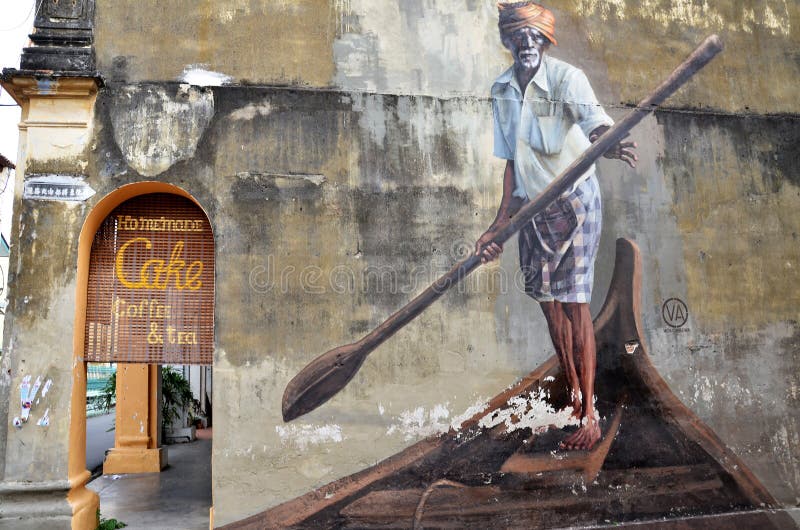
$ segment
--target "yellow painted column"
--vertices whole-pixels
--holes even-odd
[[[73,329],[73,349],[63,348],[61,344],[44,347],[32,338],[52,333],[53,321],[41,321],[49,330],[21,326],[5,328],[9,340],[33,345],[33,353],[19,347],[9,359],[9,374],[42,373],[55,367],[72,367],[71,371],[53,370],[49,404],[51,418],[69,417],[68,436],[63,435],[64,424],[55,420],[46,435],[32,436],[31,431],[14,433],[17,437],[28,436],[23,443],[5,444],[5,473],[0,490],[0,527],[13,527],[25,520],[31,526],[35,520],[42,527],[59,526],[64,515],[72,514],[72,527],[79,530],[96,528],[99,496],[85,487],[91,475],[86,468],[86,367],[83,361],[84,324],[87,272],[77,280],[74,321],[64,316],[57,325]],[[20,218],[16,208],[33,210],[34,220],[38,211],[37,203],[25,202],[24,183],[32,174],[85,176],[93,131],[95,99],[102,81],[98,76],[63,77],[19,71],[2,79],[0,83],[21,107],[15,193],[15,224]],[[82,269],[79,261],[78,271],[86,271],[91,245],[90,238],[83,247],[84,264]],[[21,477],[15,475],[8,461],[24,463]],[[32,460],[30,454],[41,455]],[[8,387],[17,387],[16,381]]]
[[[167,464],[167,454],[165,448],[160,447],[158,410],[159,367],[154,365],[138,364],[117,364],[117,386],[115,446],[107,455],[103,467],[104,474],[114,474],[160,472]]]

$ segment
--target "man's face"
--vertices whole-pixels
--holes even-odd
[[[524,27],[506,35],[503,41],[506,46],[511,52],[517,67],[525,69],[538,69],[545,52],[549,46],[550,41],[540,32],[536,29],[531,27]]]

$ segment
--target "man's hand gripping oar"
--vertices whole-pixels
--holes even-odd
[[[361,366],[369,353],[416,317],[450,288],[482,264],[478,255],[472,255],[460,262],[405,306],[356,343],[338,347],[318,357],[299,372],[288,384],[283,395],[282,410],[284,421],[290,421],[313,410],[334,396],[350,381]],[[496,227],[494,238],[487,244],[501,246],[527,222],[561,195],[583,175],[598,158],[619,144],[633,127],[684,84],[722,50],[722,43],[718,36],[712,35],[705,40],[687,59],[676,68],[668,78],[624,118],[605,132],[574,162],[538,196],[526,204],[512,218]]]

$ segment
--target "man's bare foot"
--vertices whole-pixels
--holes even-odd
[[[601,437],[601,431],[597,420],[592,419],[582,426],[576,431],[569,436],[560,443],[559,448],[567,450],[591,450]]]

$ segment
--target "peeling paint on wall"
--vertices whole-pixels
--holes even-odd
[[[205,65],[188,65],[183,71],[179,78],[182,82],[190,85],[199,87],[220,86],[232,82],[231,76],[218,72],[208,70]]]
[[[451,417],[450,403],[440,403],[427,410],[423,406],[407,410],[394,417],[394,421],[386,430],[386,436],[400,434],[407,441],[426,437],[445,432],[451,429],[458,431],[464,422],[482,412],[488,407],[488,403],[483,398],[479,398],[460,414]],[[379,412],[382,416],[385,409],[379,404]]]
[[[19,429],[29,420],[31,412],[40,401],[37,396],[41,387],[42,391],[41,398],[43,399],[49,391],[52,385],[52,379],[47,379],[42,387],[42,376],[38,376],[31,386],[32,375],[25,375],[22,379],[20,385],[20,405],[21,411],[20,416],[13,418],[13,425]],[[41,418],[36,425],[49,425],[49,407]],[[41,423],[44,419],[46,423]]]
[[[41,418],[37,421],[37,425],[41,427],[46,427],[50,425],[50,419],[49,414],[50,410],[48,407],[45,411],[45,412]]]
[[[49,379],[45,382],[45,384],[42,390],[41,396],[42,398],[46,397],[46,396],[50,389],[52,385],[52,381],[53,380]]]
[[[488,407],[488,402],[482,398],[478,398],[474,404],[466,409],[463,413],[454,417],[451,422],[451,429],[459,430],[464,422],[478,414],[484,412]]]
[[[292,445],[301,450],[305,450],[308,446],[342,442],[345,438],[339,425],[335,425],[327,424],[323,425],[301,424],[290,424],[285,426],[277,425],[275,429],[283,444]]]
[[[427,410],[421,406],[414,409],[403,411],[395,418],[396,423],[389,426],[386,432],[387,436],[401,433],[406,441],[421,437],[426,437],[435,434],[447,431],[450,427],[448,404],[438,404]]]
[[[569,425],[579,425],[579,420],[573,416],[573,411],[571,407],[566,407],[560,410],[556,410],[547,402],[548,394],[543,390],[537,390],[525,396],[515,396],[508,400],[507,407],[496,411],[480,420],[479,425],[484,428],[491,428],[498,425],[503,424],[508,433],[521,429],[531,429],[532,433],[538,434],[552,427],[560,429]]]
[[[31,376],[29,375],[24,376],[20,386],[21,404],[22,413],[21,414],[21,418],[23,422],[27,422],[33,404],[33,400],[35,399],[41,385],[41,377],[38,376],[32,388],[30,384]]]

